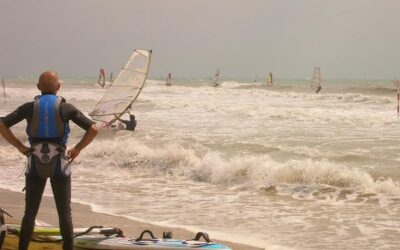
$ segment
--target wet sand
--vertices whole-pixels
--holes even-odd
[[[164,227],[136,221],[121,217],[108,215],[100,213],[96,213],[91,210],[89,206],[76,203],[72,203],[72,212],[74,227],[88,227],[94,225],[110,226],[117,227],[123,230],[124,234],[129,237],[137,237],[143,230],[148,229],[154,233],[156,237],[161,237],[163,231],[172,231],[173,235],[173,238],[182,239],[191,239],[194,237],[194,233],[180,228]],[[20,223],[24,209],[24,193],[20,192],[14,192],[2,189],[0,189],[0,207],[12,215],[14,218],[6,217],[6,223]],[[44,196],[40,208],[39,213],[36,219],[43,221],[52,225],[58,226],[58,218],[53,198]],[[230,242],[222,241],[215,239],[210,234],[210,238],[215,241],[220,242],[230,247],[235,250],[261,250],[258,248]]]

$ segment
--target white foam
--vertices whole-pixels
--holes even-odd
[[[344,189],[352,193],[361,194],[372,193],[390,197],[399,197],[400,185],[398,181],[383,178],[375,180],[367,169],[351,168],[325,159],[319,160],[292,160],[277,162],[267,155],[259,156],[238,156],[228,159],[223,158],[218,152],[207,153],[203,156],[198,156],[193,149],[187,149],[177,144],[171,144],[164,147],[151,148],[124,135],[115,141],[94,141],[91,151],[84,152],[80,164],[96,164],[102,166],[109,166],[113,164],[113,168],[136,169],[140,168],[141,173],[148,176],[180,176],[196,181],[227,186],[228,187],[240,185],[247,189],[256,191],[263,187],[275,186],[278,193],[292,196],[297,198],[302,197],[306,199],[315,199],[325,195],[333,201],[339,199],[340,191]],[[329,187],[333,190],[325,194],[320,192]],[[346,199],[352,199],[349,194]]]

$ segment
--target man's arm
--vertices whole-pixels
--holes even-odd
[[[96,128],[95,124],[92,124],[92,125],[86,132],[81,140],[72,148],[68,151],[68,153],[69,161],[71,162],[79,155],[81,150],[91,143],[96,136],[98,132],[97,128]]]
[[[33,102],[29,102],[31,103],[26,103],[18,107],[17,109],[6,116],[0,118],[0,134],[4,137],[6,141],[16,148],[23,154],[28,154],[30,149],[23,144],[22,143],[22,142],[17,139],[10,129],[12,126],[20,122],[28,117],[28,114],[32,113],[34,104]]]
[[[24,145],[21,141],[19,141],[8,127],[0,120],[0,134],[4,137],[6,141],[16,148],[17,148],[19,152],[26,155],[29,151],[30,149]]]
[[[94,122],[87,117],[73,105],[68,103],[63,103],[63,106],[61,106],[61,110],[63,117],[65,121],[71,120],[81,128],[85,130],[86,132],[81,140],[73,147],[66,153],[68,157],[70,162],[71,162],[79,155],[81,150],[91,143],[96,136],[98,132]]]

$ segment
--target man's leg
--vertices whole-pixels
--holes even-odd
[[[64,177],[62,178],[52,178],[51,181],[52,188],[56,204],[59,220],[60,229],[63,240],[63,250],[73,250],[73,228],[71,212],[71,177]]]
[[[25,203],[25,209],[24,216],[22,220],[19,244],[19,250],[28,250],[29,242],[33,232],[35,223],[35,219],[38,212],[42,196],[46,183],[47,179],[42,179],[35,177],[26,177]]]

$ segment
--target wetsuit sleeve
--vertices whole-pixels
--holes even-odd
[[[119,120],[126,125],[128,125],[130,122],[131,121],[125,120]]]
[[[33,109],[33,102],[29,102],[31,103],[26,103],[17,108],[16,110],[4,117],[1,117],[0,119],[5,125],[5,126],[9,128],[20,122],[24,119],[30,120],[32,115]]]
[[[68,121],[70,120],[80,127],[85,130],[88,130],[94,123],[93,121],[86,116],[79,110],[73,105],[69,103],[64,103],[61,107],[61,111],[62,115],[64,121]]]

